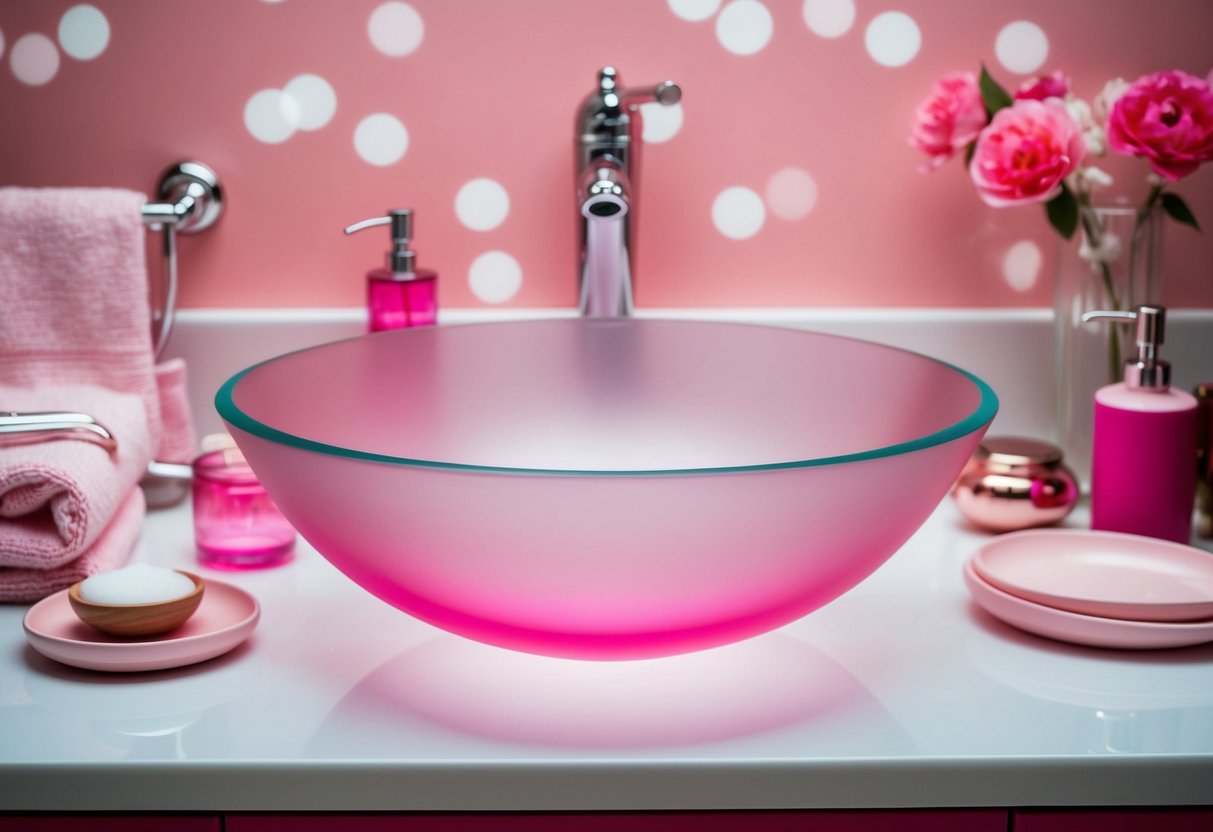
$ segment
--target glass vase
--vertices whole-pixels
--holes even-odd
[[[1122,380],[1124,360],[1136,355],[1132,327],[1114,323],[1081,321],[1084,313],[1101,310],[1125,311],[1160,300],[1163,215],[1159,208],[1143,212],[1130,205],[1083,207],[1078,230],[1071,241],[1061,241],[1056,276],[1054,336],[1057,441],[1083,489],[1089,486],[1094,393],[1102,386]]]

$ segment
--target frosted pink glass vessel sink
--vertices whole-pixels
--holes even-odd
[[[997,398],[985,383],[962,370],[916,354],[855,340],[783,328],[684,321],[578,319],[395,330],[295,352],[252,367],[227,382],[216,396],[218,410],[270,495],[300,533],[340,570],[376,596],[427,622],[473,639],[535,653],[584,658],[637,658],[691,651],[742,639],[778,627],[827,603],[864,579],[904,543],[942,499],[997,411]]]

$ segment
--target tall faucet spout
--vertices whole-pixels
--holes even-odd
[[[581,190],[582,256],[579,307],[581,315],[588,317],[608,317],[631,316],[633,308],[628,238],[629,228],[627,218],[630,206],[626,180],[616,161],[604,156],[583,174]]]
[[[631,277],[626,248],[624,241],[626,226],[622,218],[596,219],[587,225],[587,256],[584,264],[580,308],[581,314],[586,317],[611,317],[630,316],[633,311]]]
[[[682,93],[676,84],[668,81],[651,88],[624,89],[614,68],[605,66],[599,73],[598,88],[583,100],[576,125],[577,197],[581,242],[580,261],[579,306],[582,315],[594,317],[631,316],[633,309],[633,267],[637,196],[636,192],[642,131],[640,105],[652,101],[668,107],[679,102]]]

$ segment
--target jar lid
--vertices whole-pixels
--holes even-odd
[[[1021,437],[996,437],[984,439],[979,449],[979,455],[984,455],[988,462],[995,465],[1015,466],[1032,465],[1055,465],[1061,462],[1063,454],[1059,447],[1049,442]]]
[[[229,448],[222,448],[204,453],[195,459],[192,466],[195,481],[203,480],[233,485],[259,485],[256,475],[239,449],[233,445]]]

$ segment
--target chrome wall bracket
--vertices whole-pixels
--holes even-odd
[[[143,209],[143,222],[154,228],[163,225],[170,225],[182,233],[196,233],[210,228],[222,214],[224,203],[224,193],[216,173],[205,164],[195,161],[183,161],[170,166],[162,173],[157,186],[157,197],[161,202],[144,204]]]
[[[162,249],[165,266],[162,281],[162,297],[152,316],[154,355],[159,358],[167,343],[174,322],[178,280],[176,233],[194,234],[210,228],[222,215],[225,196],[217,175],[209,166],[197,161],[182,161],[171,166],[162,173],[157,188],[158,202],[144,204],[142,211],[143,222],[151,228],[162,232]]]

